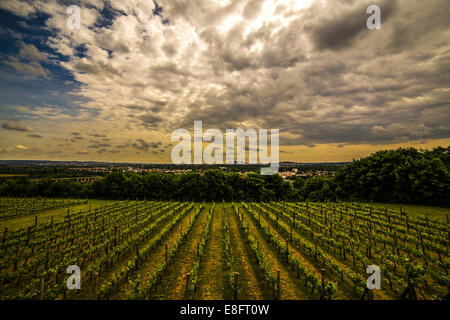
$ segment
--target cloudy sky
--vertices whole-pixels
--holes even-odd
[[[130,0],[124,1],[0,0],[0,159],[97,160],[151,162],[170,162],[171,132],[178,128],[193,129],[193,120],[203,120],[203,128],[230,128],[280,129],[280,159],[303,161],[345,161],[365,156],[379,149],[402,146],[429,147],[450,145],[450,2],[446,0],[303,0]],[[380,5],[382,30],[368,30],[366,8],[372,4]],[[74,4],[81,7],[81,28],[73,31],[67,27],[67,7]]]

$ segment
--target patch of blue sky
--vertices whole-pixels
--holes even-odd
[[[12,118],[26,118],[26,115],[22,114],[14,109],[15,106],[23,106],[31,108],[46,106],[52,106],[64,109],[71,114],[76,114],[78,109],[88,100],[75,94],[81,86],[69,71],[60,66],[59,62],[68,59],[46,46],[47,38],[53,35],[45,26],[45,22],[48,16],[38,13],[28,19],[16,16],[8,11],[0,10],[0,18],[2,22],[0,28],[0,116]],[[49,57],[48,62],[40,61],[40,65],[48,72],[47,76],[28,74],[17,70],[8,63],[12,59],[17,59],[24,63],[19,54],[22,43],[34,45],[40,52],[46,53]],[[81,45],[77,50],[77,55],[81,57],[85,54],[86,48]]]

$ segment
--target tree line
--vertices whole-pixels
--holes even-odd
[[[440,205],[446,206],[450,205],[448,197],[450,193],[449,148],[438,147],[432,150],[421,150],[413,148],[400,148],[396,150],[383,150],[339,168],[334,175],[310,177],[297,177],[291,182],[283,180],[279,175],[263,176],[256,172],[250,172],[245,175],[216,169],[178,174],[152,172],[140,174],[115,171],[90,184],[83,184],[72,181],[60,181],[44,178],[35,183],[25,176],[0,180],[0,196],[26,196],[119,199],[163,200],[218,201],[255,201],[268,200],[301,201],[308,199],[314,201],[328,201],[348,200]]]

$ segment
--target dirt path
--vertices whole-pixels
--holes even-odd
[[[241,211],[244,210],[244,219],[248,225],[249,231],[258,241],[259,248],[265,253],[266,258],[272,267],[273,274],[276,274],[277,270],[280,270],[280,299],[287,300],[305,300],[309,299],[308,295],[300,289],[300,281],[291,269],[284,264],[274,248],[266,241],[261,230],[255,225],[248,212],[242,208]]]
[[[203,231],[206,221],[209,206],[205,206],[195,222],[185,241],[180,247],[175,259],[170,265],[166,271],[161,284],[160,284],[152,298],[152,299],[175,300],[181,300],[185,298],[186,274],[190,272],[196,255],[197,245]]]
[[[227,282],[227,273],[222,241],[222,213],[223,209],[221,205],[216,207],[213,213],[211,224],[211,228],[208,240],[205,247],[205,251],[201,260],[199,269],[197,289],[193,296],[193,299],[208,300],[217,300],[232,299],[232,294]]]
[[[246,243],[242,231],[238,225],[237,216],[230,211],[232,210],[227,210],[230,232],[230,238],[234,261],[238,272],[239,272],[239,278],[240,294],[239,299],[261,300],[268,299],[272,299],[272,291],[263,285],[264,283],[264,276],[257,271],[257,262],[252,253],[251,250]]]

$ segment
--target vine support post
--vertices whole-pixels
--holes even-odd
[[[293,225],[295,229],[295,211],[293,211]]]
[[[259,206],[260,204],[259,211],[258,220],[260,224],[260,220],[261,210],[262,210],[261,207],[261,202],[263,201],[260,201],[260,202]]]
[[[276,299],[279,300],[280,298],[280,270],[277,270],[277,275],[276,292]]]
[[[37,299],[42,300],[43,300],[44,296],[44,293],[45,281],[43,276],[40,280],[40,285],[39,298]]]
[[[167,265],[168,259],[168,245],[166,242],[165,247],[165,261]]]
[[[240,273],[236,272],[234,274],[234,289],[235,287],[234,294],[234,299],[237,300],[238,298],[237,287],[238,289],[238,282],[239,274]]]
[[[324,300],[325,298],[325,286],[324,275],[325,269],[323,268],[321,268],[321,287],[322,285],[321,298],[319,299]]]
[[[97,287],[99,274],[100,273],[96,272],[94,274],[94,280],[92,292],[93,294],[93,299],[95,300],[97,297]]]
[[[3,240],[3,244],[6,240],[6,238],[8,231],[8,227],[5,227],[4,231]]]
[[[189,273],[187,273],[186,278],[186,298],[189,298],[190,286],[191,278],[191,274]]]
[[[139,264],[140,257],[139,252],[139,248],[137,243],[135,246],[135,247],[137,259],[137,263]]]
[[[423,241],[422,234],[419,230],[419,238],[421,243],[422,251],[422,252],[424,256],[426,255],[424,246]]]

